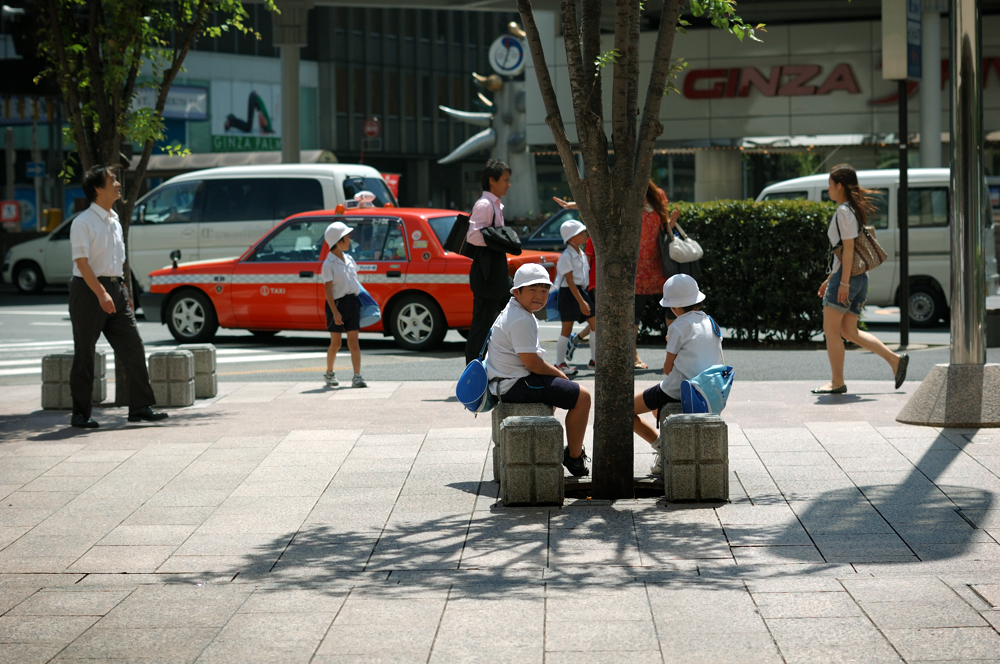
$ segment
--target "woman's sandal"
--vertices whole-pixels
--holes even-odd
[[[895,375],[895,389],[899,389],[905,380],[908,366],[909,358],[909,354],[901,354]]]
[[[814,394],[845,394],[847,390],[846,384],[845,384],[835,388],[817,388],[810,390]]]
[[[638,360],[634,362],[634,368],[637,369],[648,369],[648,365],[643,362],[644,361]]]

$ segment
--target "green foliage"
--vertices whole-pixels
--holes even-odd
[[[667,78],[667,82],[664,89],[664,95],[667,95],[671,93],[679,93],[679,91],[675,84],[675,82],[682,71],[689,67],[689,63],[683,58],[676,58],[669,68]]]
[[[596,66],[595,77],[599,76],[600,70],[611,64],[615,64],[621,56],[621,52],[616,49],[614,49],[601,53],[596,60],[595,58],[594,65]]]
[[[750,201],[717,201],[709,203],[680,203],[680,224],[703,248],[701,289],[707,296],[705,309],[738,340],[766,341],[783,340],[806,342],[822,329],[822,307],[816,291],[825,278],[829,247],[825,232],[836,205],[803,201],[777,201],[757,203]],[[643,333],[662,339],[665,332],[664,315],[657,298],[650,298],[642,318]]]
[[[707,16],[715,27],[734,35],[742,42],[745,36],[757,42],[762,41],[756,37],[755,31],[765,31],[763,22],[754,26],[744,23],[742,18],[736,15],[736,0],[691,0],[690,5],[692,14],[697,17]]]

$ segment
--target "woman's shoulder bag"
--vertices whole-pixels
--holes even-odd
[[[874,227],[861,225],[858,219],[859,235],[855,238],[854,247],[853,263],[850,276],[857,276],[874,269],[883,263],[887,258],[887,254],[877,241]],[[843,261],[843,239],[832,250],[839,260]],[[840,234],[839,225],[835,218],[833,223]]]

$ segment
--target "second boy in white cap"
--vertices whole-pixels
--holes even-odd
[[[555,287],[559,288],[558,299],[558,309],[562,323],[560,336],[557,341],[557,353],[556,366],[568,376],[575,376],[579,371],[567,363],[567,359],[571,359],[575,345],[571,346],[570,339],[575,322],[588,322],[592,331],[596,331],[596,320],[594,314],[594,304],[590,299],[588,292],[590,266],[582,248],[587,239],[586,225],[577,220],[570,220],[562,223],[560,230],[561,236],[567,247],[559,258],[556,269],[557,277]]]
[[[544,360],[545,351],[541,347],[538,336],[538,322],[533,314],[545,306],[552,283],[545,268],[538,264],[526,264],[518,269],[514,277],[511,298],[492,326],[486,361],[490,390],[504,401],[512,403],[541,403],[568,411],[565,422],[567,443],[563,464],[573,476],[590,475],[583,441],[591,405],[591,396],[586,389],[567,379],[566,374]]]
[[[327,371],[324,377],[327,387],[334,387],[340,385],[334,374],[334,363],[342,342],[342,333],[346,332],[354,373],[352,386],[356,388],[368,387],[360,374],[361,358],[358,335],[360,327],[360,287],[357,264],[346,251],[350,248],[350,233],[354,230],[342,222],[332,222],[323,235],[330,248],[330,252],[323,263],[321,272],[326,301],[326,328],[330,332],[331,342],[327,352]]]
[[[640,418],[640,414],[653,411],[658,421],[660,409],[668,403],[680,403],[681,381],[690,379],[714,365],[724,364],[721,341],[721,332],[711,317],[701,311],[705,297],[694,278],[684,273],[669,278],[663,286],[663,297],[659,303],[677,316],[670,328],[663,371],[666,376],[660,383],[634,396],[634,432],[655,447],[657,443],[657,432]],[[651,470],[653,474],[662,474],[662,456],[658,455],[656,464]]]

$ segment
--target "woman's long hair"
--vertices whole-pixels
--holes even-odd
[[[668,224],[668,213],[666,196],[662,190],[650,180],[645,197],[645,202],[660,218],[662,227],[666,228]]]
[[[858,219],[861,226],[867,226],[867,215],[875,209],[872,203],[872,195],[876,192],[860,187],[855,169],[847,164],[838,164],[831,169],[830,178],[836,183],[840,184],[844,187],[847,198],[847,202]]]

